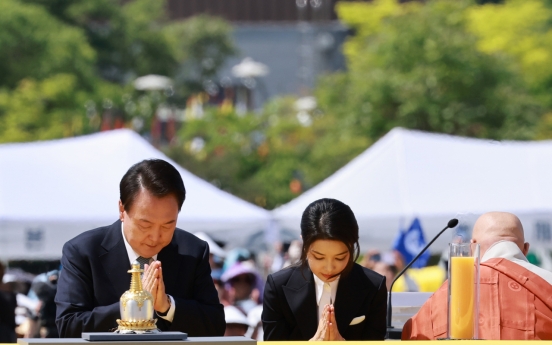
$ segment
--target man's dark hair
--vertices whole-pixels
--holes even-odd
[[[132,166],[123,177],[120,183],[120,199],[126,212],[130,210],[136,197],[142,189],[146,190],[153,195],[157,197],[164,197],[168,195],[173,195],[176,197],[180,211],[186,196],[186,191],[181,176],[174,166],[163,160],[157,159],[144,160]]]

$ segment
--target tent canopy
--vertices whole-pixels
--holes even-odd
[[[355,214],[360,228],[360,241],[363,249],[374,247],[389,249],[399,229],[406,229],[415,217],[420,217],[427,242],[446,226],[448,220],[457,217],[461,224],[456,228],[469,233],[478,215],[491,211],[505,211],[514,213],[520,217],[525,228],[526,238],[534,246],[551,247],[552,201],[552,179],[550,173],[552,166],[552,141],[528,142],[495,141],[457,137],[396,128],[330,177],[290,202],[274,210],[274,215],[282,228],[299,231],[299,221],[302,213],[309,203],[321,198],[335,198],[349,205]],[[456,231],[449,231],[450,235],[443,235],[433,246],[433,250],[443,250]]]
[[[185,202],[179,215],[178,226],[191,232],[203,231],[223,241],[231,242],[265,229],[270,219],[269,212],[221,190],[183,169],[133,131],[123,129],[74,138],[40,142],[9,144],[0,145],[0,259],[60,258],[63,243],[80,233],[95,227],[110,224],[118,218],[119,183],[123,175],[132,165],[145,159],[156,158],[167,160],[177,168],[183,178],[187,193]]]

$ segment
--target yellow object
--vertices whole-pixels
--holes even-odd
[[[143,332],[147,331],[156,332],[157,328],[156,323],[157,319],[153,319],[154,307],[154,300],[151,293],[143,289],[142,285],[141,276],[144,270],[140,268],[140,262],[134,261],[131,266],[131,270],[127,272],[132,274],[131,278],[130,289],[123,293],[120,299],[120,311],[121,319],[117,319],[118,329],[119,333]]]
[[[433,292],[437,291],[445,280],[446,276],[446,271],[442,267],[438,266],[430,266],[419,269],[410,269],[406,272],[409,276],[416,284],[418,287],[418,292]],[[403,292],[408,291],[407,288],[406,283],[403,276],[396,281],[393,287],[392,292]]]
[[[451,257],[450,300],[450,338],[457,339],[473,339],[474,335],[474,324],[475,290],[475,271],[474,267],[475,261],[475,257]]]
[[[485,340],[483,343],[479,340],[458,340],[454,342],[454,345],[481,345],[482,343],[486,345],[525,345],[529,342],[526,340]],[[258,341],[256,345],[303,345],[312,344],[312,342],[300,341]],[[439,344],[432,340],[418,340],[414,343],[417,345],[432,345]],[[369,344],[372,345],[389,345],[389,341],[385,341],[370,341]],[[351,341],[333,341],[331,345],[351,345]],[[540,345],[552,345],[552,341],[548,341],[544,340],[537,343]],[[357,341],[356,344],[368,344],[368,342],[361,342]]]

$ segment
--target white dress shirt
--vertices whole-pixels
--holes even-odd
[[[122,221],[121,224],[121,229],[124,242],[127,253],[127,254],[129,258],[130,266],[140,255],[137,254],[130,245],[127,240],[124,233],[123,228],[124,223]],[[165,316],[162,316],[156,313],[157,315],[158,316],[170,322],[172,322],[174,318],[175,308],[175,302],[172,296],[167,294],[171,300],[171,304],[169,310]],[[153,261],[157,259],[157,254],[152,257]]]
[[[319,278],[313,273],[315,284],[316,301],[318,306],[318,320],[320,320],[325,305],[320,303],[324,289],[324,284],[329,284],[331,290],[330,294],[332,303],[335,303],[336,293],[339,281],[339,276],[333,281],[329,283],[326,283]]]

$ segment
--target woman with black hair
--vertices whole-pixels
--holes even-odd
[[[385,277],[355,263],[359,255],[358,232],[358,225],[352,210],[346,204],[334,199],[320,199],[310,204],[303,213],[301,221],[301,234],[303,241],[301,258],[298,264],[269,275],[265,286],[262,319],[265,340],[383,340],[386,333],[386,301],[387,293]]]

